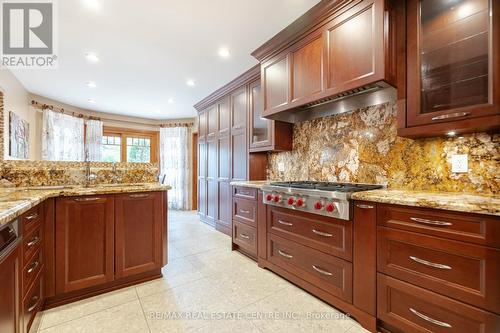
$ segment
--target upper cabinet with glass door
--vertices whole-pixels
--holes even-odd
[[[260,79],[249,84],[249,93],[250,99],[249,103],[250,111],[250,124],[249,128],[250,144],[249,151],[252,152],[275,151],[286,151],[292,149],[292,143],[293,129],[292,124],[271,120],[263,118],[263,99]]]
[[[500,77],[499,73],[500,61],[500,1],[494,0],[407,0],[407,83],[406,128],[400,130],[401,135],[413,137],[464,133],[486,130],[500,127]]]

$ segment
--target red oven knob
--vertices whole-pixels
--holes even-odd
[[[334,212],[335,210],[335,205],[331,203],[329,204],[327,204],[326,207],[326,211],[330,213]]]
[[[304,199],[300,198],[298,199],[297,200],[296,205],[299,207],[305,206],[305,202]]]
[[[317,210],[321,210],[323,208],[323,204],[320,202],[316,202],[314,206],[315,209]]]
[[[295,198],[293,197],[289,197],[287,201],[288,205],[294,205],[295,203]]]
[[[281,197],[279,195],[275,195],[273,199],[275,203],[279,203],[281,201]]]
[[[267,202],[268,201],[272,201],[273,200],[273,196],[270,194],[269,193],[266,197]]]

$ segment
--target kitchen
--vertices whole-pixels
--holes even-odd
[[[99,106],[83,107],[61,102],[42,90],[27,90],[21,86],[36,87],[36,79],[18,71],[0,73],[3,157],[22,152],[27,140],[35,157],[23,162],[9,158],[2,160],[0,211],[2,240],[1,273],[2,317],[0,332],[128,331],[133,332],[234,332],[500,332],[500,198],[499,194],[500,102],[500,3],[489,0],[326,0],[295,2],[277,16],[273,33],[255,30],[263,39],[242,56],[235,49],[219,48],[220,59],[252,58],[240,71],[209,71],[213,85],[198,93],[190,118],[181,113],[166,117],[96,111]],[[52,152],[59,156],[73,155],[67,162],[53,162],[48,136],[63,123],[83,129],[81,155],[74,157],[75,147]],[[22,123],[13,116],[23,108],[31,110],[30,136],[21,141],[13,135],[12,125]],[[268,8],[244,3],[248,12],[272,15],[282,4],[279,0]],[[181,109],[181,101],[166,95],[164,101]],[[97,145],[90,129],[102,126]],[[203,83],[191,78],[184,83],[192,89]],[[99,146],[99,159],[90,158],[93,145]],[[21,90],[21,102],[12,103]],[[103,155],[117,160],[104,162]]]

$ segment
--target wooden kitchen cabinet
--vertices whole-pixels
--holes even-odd
[[[448,2],[438,2],[415,0],[407,0],[407,19],[406,36],[407,44],[406,63],[407,67],[406,88],[406,104],[399,110],[401,122],[398,134],[409,137],[441,136],[496,129],[500,128],[500,19],[500,5],[499,1],[481,0],[467,0]]]
[[[163,218],[163,210],[164,202],[162,193],[158,192],[150,192],[146,193],[128,193],[117,195],[115,197],[114,215],[115,219],[115,278],[121,278],[151,271],[162,267],[162,244],[166,230],[166,224]]]
[[[395,40],[396,18],[392,1],[386,0],[351,1],[321,2],[258,49],[252,53],[261,63],[264,116],[268,117],[284,111],[304,107],[309,107],[327,102],[350,93],[383,88],[396,85],[396,45]]]
[[[230,173],[231,163],[231,114],[230,101],[229,97],[225,97],[217,103],[218,113],[218,128],[217,145],[218,155],[217,182],[218,186],[217,191],[217,212],[216,229],[228,235],[231,235],[231,207],[230,203],[231,199]]]
[[[291,142],[291,129],[288,141],[284,140],[284,135],[282,131],[274,131],[273,123],[264,119],[264,124],[258,123],[256,127],[262,127],[262,132],[250,128],[254,122],[251,118],[251,107],[255,107],[255,114],[261,114],[262,106],[262,101],[260,97],[260,67],[258,64],[195,105],[199,113],[198,132],[205,134],[198,137],[199,150],[198,187],[199,215],[201,221],[215,227],[218,231],[232,235],[232,195],[230,182],[246,180],[261,180],[266,179],[267,159],[266,151],[273,150],[274,140],[266,133],[281,133],[278,142]],[[253,132],[258,138],[258,143],[252,148],[249,137]],[[285,124],[287,128],[291,128],[289,124]]]
[[[114,196],[100,195],[98,196],[78,197],[58,198],[56,202],[56,247],[55,251],[56,263],[56,292],[60,294],[100,285],[114,280],[114,242],[115,238],[114,227]]]
[[[249,152],[286,151],[292,150],[293,126],[292,124],[282,122],[263,118],[263,99],[260,79],[249,84],[249,106],[250,110],[249,119],[249,137],[250,141]]]
[[[11,250],[6,253],[3,257],[0,257],[0,332],[5,333],[21,333],[20,320],[21,284],[21,253],[19,243],[10,246]]]

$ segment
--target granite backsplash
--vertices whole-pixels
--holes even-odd
[[[83,162],[59,162],[37,161],[4,161],[0,163],[0,179],[5,179],[17,186],[46,186],[69,185],[81,185],[85,184],[85,178],[86,164]],[[158,181],[158,166],[153,164],[131,163],[111,163],[91,162],[91,172],[97,174],[98,177],[96,183],[101,184],[112,183],[116,181],[120,183],[152,183]],[[116,164],[116,177],[112,167]]]
[[[388,103],[357,110],[351,112],[299,123],[294,126],[293,152],[269,153],[268,180],[307,180],[353,182],[385,184],[390,188],[398,189],[499,194],[500,186],[499,162],[500,158],[500,133],[478,133],[451,138],[435,138],[414,140],[397,137],[396,104]],[[469,154],[469,173],[451,173],[451,155],[458,154]],[[280,173],[277,166],[280,162],[284,163],[285,171]]]

